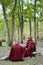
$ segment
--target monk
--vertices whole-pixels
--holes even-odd
[[[33,42],[32,37],[31,37],[29,38],[28,39],[26,44],[26,48],[31,47],[32,52],[36,51],[36,45],[34,41]]]
[[[25,52],[25,47],[22,47],[19,43],[15,43],[17,44],[14,44],[11,48],[9,56],[9,60],[14,61],[23,61],[24,56]]]
[[[36,46],[33,40],[32,41],[32,37],[28,38],[25,49],[26,49],[25,53],[25,57],[29,57],[27,56],[32,57],[32,52],[36,51]]]

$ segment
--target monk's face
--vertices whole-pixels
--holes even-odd
[[[29,37],[28,40],[31,41],[32,41],[32,37]]]

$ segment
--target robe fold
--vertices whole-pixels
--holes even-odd
[[[25,48],[25,53],[24,57],[32,57],[32,54],[31,47],[27,47],[29,48]]]

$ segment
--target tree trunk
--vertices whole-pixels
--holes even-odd
[[[34,2],[34,39],[36,44],[37,44],[36,33],[36,0]]]
[[[19,19],[20,27],[20,35],[21,43],[23,43],[23,28],[24,24],[23,20],[23,2],[19,0],[19,6],[22,6],[19,8],[19,12],[22,12],[22,13],[17,14],[19,15]]]
[[[29,20],[30,30],[30,38],[31,36],[31,31],[32,33],[31,24],[31,20]]]
[[[12,15],[12,26],[11,37],[11,41],[10,39],[11,43],[8,45],[11,46],[13,45],[13,41],[14,33],[14,15]]]
[[[23,43],[23,27],[24,25],[23,18],[22,14],[21,17],[19,14],[20,20],[19,19],[20,25],[20,43]]]
[[[14,24],[15,24],[14,20],[15,18],[15,14],[14,14],[16,9],[17,1],[18,0],[15,0],[14,5],[12,11],[12,26],[11,37],[11,41],[10,46],[13,45],[13,41],[14,35]]]
[[[20,27],[21,39],[21,43],[23,43],[23,26],[22,22]]]
[[[37,23],[37,40],[39,38],[38,27],[38,20]]]
[[[18,33],[18,40],[20,43],[19,39],[20,35],[20,31],[19,27],[17,31]]]
[[[2,41],[0,39],[0,46],[2,46]]]

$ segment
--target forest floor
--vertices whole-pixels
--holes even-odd
[[[36,57],[28,58],[30,57],[24,58],[24,61],[18,62],[12,62],[7,60],[5,61],[6,60],[1,61],[0,59],[0,65],[43,65],[43,54],[41,55],[36,55]],[[8,44],[3,43],[3,45],[4,46],[0,47],[0,58],[9,54],[10,48],[6,45]],[[37,50],[41,50],[39,51],[43,52],[43,41],[41,41],[37,43]]]

